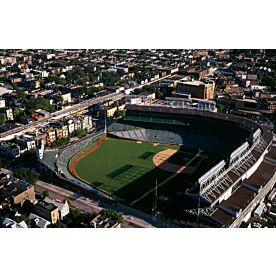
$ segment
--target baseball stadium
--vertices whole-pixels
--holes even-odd
[[[247,219],[248,215],[272,188],[276,180],[275,165],[265,159],[275,152],[272,148],[273,134],[264,126],[244,118],[214,112],[182,108],[165,105],[127,105],[125,116],[108,127],[106,132],[91,135],[75,144],[69,146],[55,156],[55,164],[51,170],[83,189],[88,189],[100,195],[122,203],[156,216],[160,216],[183,222],[188,221],[196,222],[200,225],[220,227],[239,227],[242,222]]]

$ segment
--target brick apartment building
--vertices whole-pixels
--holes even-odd
[[[193,98],[205,99],[207,100],[214,99],[214,93],[215,85],[214,81],[202,82],[204,81],[179,81],[177,84],[176,91],[171,94],[176,97],[187,97],[189,96]]]

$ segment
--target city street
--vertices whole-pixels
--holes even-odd
[[[116,209],[111,206],[84,196],[82,196],[68,190],[61,188],[49,183],[40,180],[39,179],[35,185],[35,191],[38,193],[42,193],[44,190],[48,190],[50,197],[53,197],[62,200],[66,199],[70,202],[70,206],[77,208],[85,212],[93,212],[97,213],[104,208],[109,208]],[[123,226],[127,228],[131,227],[138,228],[150,228],[155,226],[142,219],[135,216],[136,215],[142,215],[147,216],[152,217],[132,208],[127,208],[119,203],[116,210],[124,214],[124,221]]]

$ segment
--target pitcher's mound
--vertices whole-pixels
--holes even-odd
[[[188,171],[189,167],[179,165],[168,162],[167,160],[178,151],[174,149],[167,149],[158,153],[153,156],[153,163],[158,167],[166,171],[174,173],[182,173],[185,169],[185,173],[186,173],[190,172]],[[193,169],[192,167],[191,169]]]

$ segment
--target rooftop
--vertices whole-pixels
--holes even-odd
[[[4,187],[2,191],[0,191],[0,195],[3,197],[7,198],[8,197],[14,197],[20,194],[25,191],[31,187],[33,187],[32,185],[28,183],[13,177],[11,177],[3,180],[2,182],[4,182]]]
[[[102,215],[99,215],[95,217],[90,223],[93,227],[93,224],[95,228],[117,228],[119,225],[120,224]]]
[[[64,208],[64,206],[68,204],[66,200],[66,202],[63,202],[59,200],[54,198],[47,197],[43,200],[46,202],[52,204],[57,207],[60,211]]]
[[[51,203],[46,202],[41,200],[42,201],[38,201],[35,205],[36,207],[40,207],[41,208],[46,209],[51,212],[52,211],[56,209],[57,207],[55,206]]]
[[[194,81],[184,81],[180,80],[180,83],[183,83],[189,85],[193,85],[197,86],[201,85],[205,85],[205,83],[201,81],[196,80]]]

